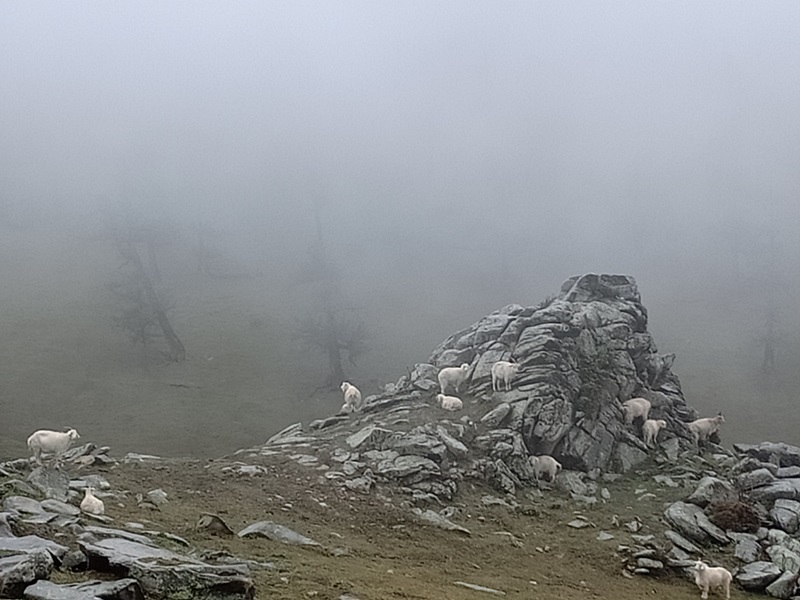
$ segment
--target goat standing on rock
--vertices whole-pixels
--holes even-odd
[[[344,403],[341,408],[341,412],[348,413],[361,410],[362,406],[362,396],[360,390],[355,386],[346,381],[342,383],[340,388],[344,396]]]
[[[491,369],[492,385],[493,391],[500,391],[500,382],[502,382],[505,391],[509,391],[511,388],[511,381],[516,375],[521,365],[505,361],[498,361],[493,364]]]
[[[37,464],[42,464],[41,453],[50,453],[54,454],[56,464],[58,464],[63,454],[67,451],[74,440],[81,437],[75,429],[70,428],[64,432],[60,432],[49,430],[38,430],[31,435],[27,440],[27,444],[32,453]]]
[[[622,404],[625,414],[625,421],[627,425],[632,425],[636,418],[640,418],[644,421],[648,421],[649,412],[651,408],[651,403],[647,400],[643,398],[632,398]]]
[[[448,387],[453,387],[456,393],[458,393],[461,384],[466,380],[470,366],[468,363],[464,363],[459,367],[449,367],[441,369],[437,376],[441,390],[441,394],[445,394]]]
[[[699,445],[700,441],[708,441],[711,436],[719,432],[721,425],[725,420],[721,412],[714,417],[707,417],[698,419],[689,423],[687,427],[694,437],[695,443]]]
[[[645,445],[649,447],[651,446],[655,446],[657,441],[658,435],[662,428],[666,427],[667,423],[665,420],[659,419],[660,420],[647,419],[644,423],[642,428],[643,432]]]

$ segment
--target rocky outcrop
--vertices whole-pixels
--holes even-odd
[[[552,454],[567,468],[588,471],[595,469],[625,471],[646,459],[647,451],[637,430],[625,426],[620,403],[634,396],[646,397],[652,404],[651,418],[667,419],[668,425],[662,439],[677,438],[682,447],[689,447],[685,423],[697,417],[695,411],[685,404],[678,378],[671,372],[674,354],[659,354],[647,327],[647,313],[633,277],[589,274],[566,280],[559,295],[535,307],[507,306],[446,339],[432,354],[427,364],[417,365],[413,372],[393,386],[390,393],[367,398],[367,410],[376,410],[395,397],[436,392],[435,377],[440,368],[470,363],[467,393],[494,405],[482,420],[487,427],[503,427],[520,436],[528,454]],[[491,391],[491,365],[498,360],[509,360],[522,365],[510,392]]]

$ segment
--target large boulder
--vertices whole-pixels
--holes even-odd
[[[511,305],[490,314],[464,330],[454,333],[436,348],[426,364],[439,368],[465,363],[471,364],[466,393],[499,403],[482,421],[483,426],[511,428],[521,435],[529,454],[553,454],[566,468],[587,471],[595,469],[625,471],[646,459],[649,451],[641,442],[641,423],[631,427],[624,423],[621,403],[637,395],[652,401],[651,418],[667,419],[668,425],[662,432],[662,442],[683,449],[690,448],[685,422],[696,418],[696,412],[685,403],[678,378],[671,371],[675,355],[659,354],[647,327],[648,318],[634,278],[625,275],[589,274],[569,278],[557,296],[533,308]],[[510,392],[492,392],[490,369],[496,360],[512,360],[521,365]],[[408,394],[410,389],[422,389],[417,383],[432,376],[429,368],[402,379],[394,389],[395,395]]]
[[[121,538],[110,538],[98,541],[79,540],[79,546],[87,557],[89,569],[133,578],[137,581],[148,598],[171,600],[194,598],[198,600],[250,600],[255,597],[254,586],[246,564],[214,565],[164,549]]]

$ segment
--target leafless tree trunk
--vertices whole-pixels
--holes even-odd
[[[180,339],[175,332],[167,316],[165,307],[154,287],[135,246],[131,241],[120,236],[116,236],[116,242],[119,253],[134,270],[136,279],[142,287],[147,301],[150,305],[156,316],[159,326],[170,349],[169,355],[171,360],[182,363],[186,358],[186,350]]]

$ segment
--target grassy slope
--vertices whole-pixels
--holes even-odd
[[[112,324],[113,308],[105,286],[118,266],[108,243],[72,235],[6,231],[0,241],[0,307],[0,458],[24,455],[24,440],[34,428],[74,426],[89,440],[114,446],[116,452],[133,451],[171,455],[215,456],[256,443],[291,422],[321,417],[338,409],[338,393],[313,393],[325,376],[323,358],[294,344],[289,327],[303,291],[287,286],[292,275],[268,264],[263,274],[247,278],[213,279],[198,274],[185,250],[163,254],[162,267],[177,304],[172,320],[191,358],[182,365],[144,364],[140,355]],[[638,278],[651,316],[651,328],[661,350],[677,352],[676,370],[682,378],[689,402],[705,413],[726,411],[726,440],[756,441],[765,437],[800,443],[794,419],[775,419],[771,411],[792,409],[800,379],[795,340],[788,333],[778,351],[784,375],[770,395],[759,388],[753,365],[758,365],[758,350],[746,340],[758,325],[746,306],[720,305],[714,299],[730,297],[734,289],[676,303],[662,282]],[[509,300],[533,305],[543,295],[530,290],[528,299],[512,298],[487,305],[487,299],[503,297],[497,290],[479,288],[470,296],[468,280],[456,284],[463,293],[421,283],[401,273],[389,281],[378,270],[366,271],[354,292],[372,329],[371,352],[350,373],[365,393],[374,392],[380,383],[395,380],[446,336]]]

